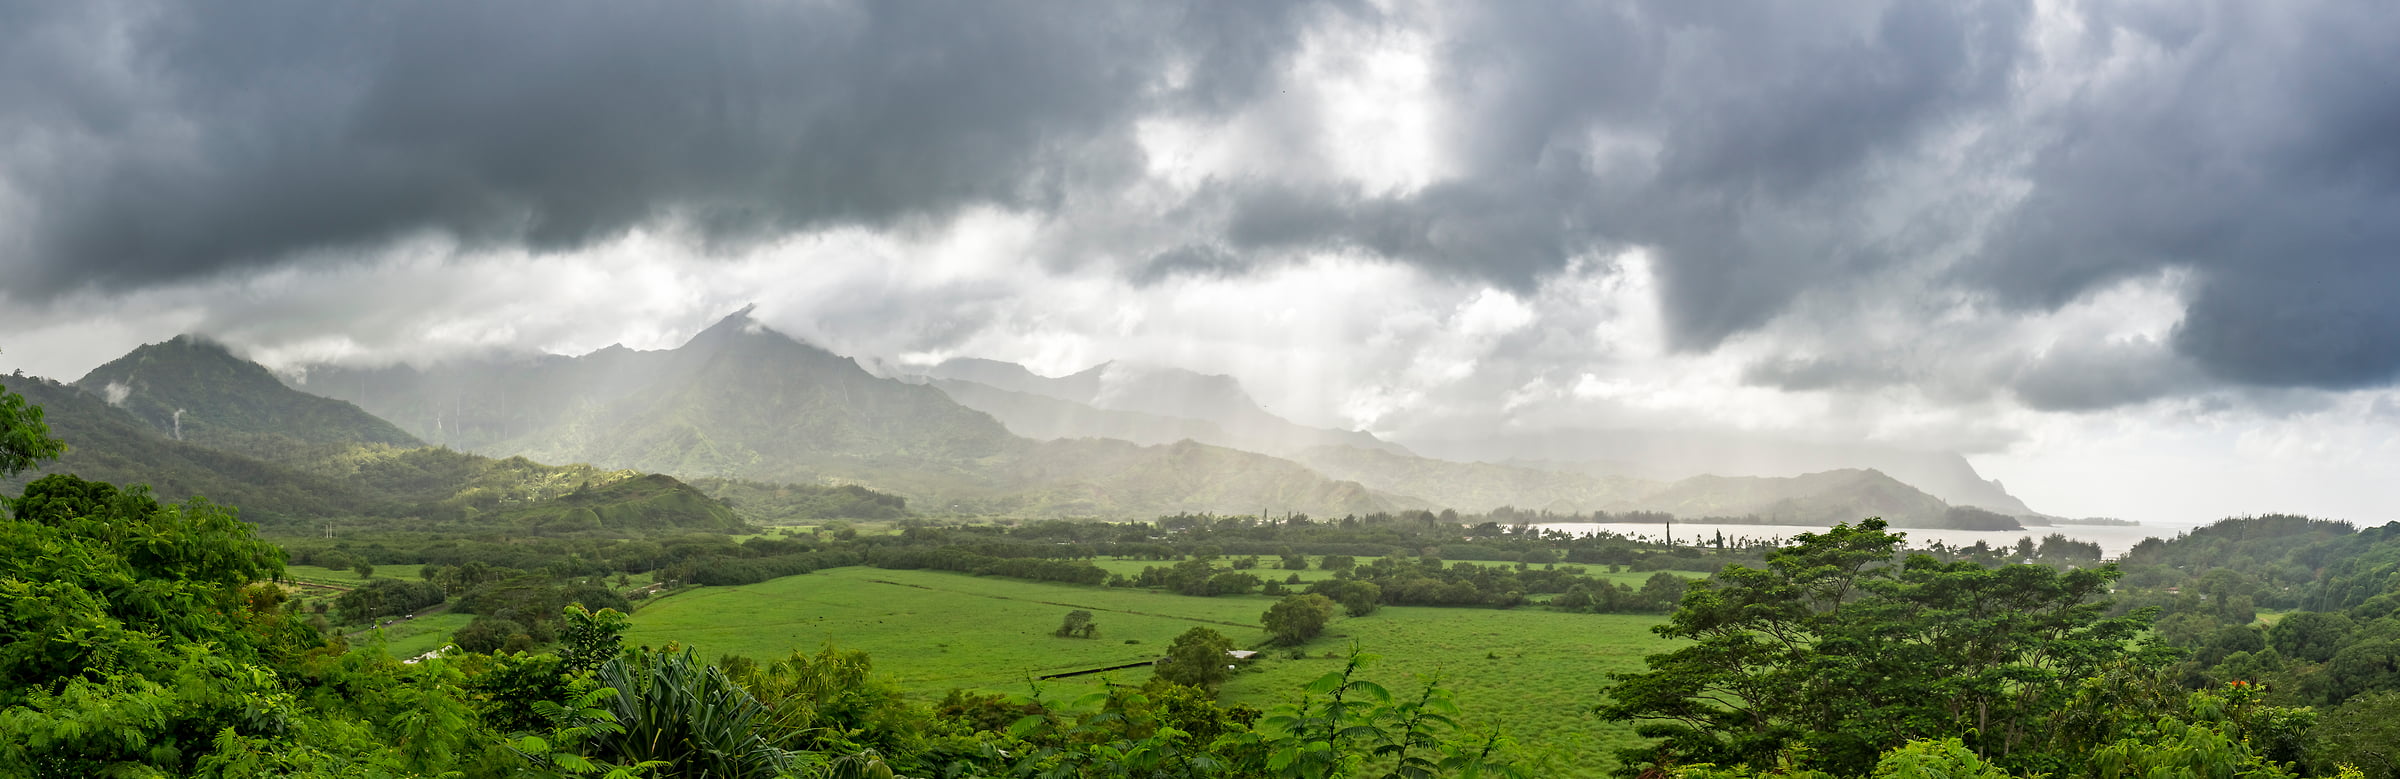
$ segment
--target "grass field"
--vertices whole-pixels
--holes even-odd
[[[1194,598],[1137,590],[1090,588],[945,573],[850,567],[738,587],[702,587],[645,604],[636,612],[628,643],[661,646],[673,641],[697,649],[706,657],[735,653],[763,660],[781,657],[796,649],[814,651],[826,643],[871,652],[878,670],[913,692],[937,694],[953,687],[1023,692],[1029,677],[1147,660],[1157,657],[1172,638],[1194,625],[1206,625],[1248,645],[1264,640],[1256,620],[1274,599],[1262,597]],[[1065,639],[1051,636],[1069,610],[1092,610],[1099,628],[1099,639]]]
[[[1294,661],[1281,652],[1268,652],[1272,660],[1254,665],[1226,686],[1224,697],[1261,707],[1297,696],[1306,683],[1341,666],[1342,660],[1323,658],[1325,651],[1341,652],[1353,641],[1380,658],[1367,675],[1402,695],[1422,688],[1419,679],[1433,677],[1454,693],[1469,727],[1499,727],[1529,749],[1549,752],[1558,764],[1541,775],[1597,777],[1612,763],[1611,751],[1637,742],[1630,725],[1599,721],[1589,710],[1602,700],[1606,672],[1640,670],[1642,656],[1673,646],[1648,630],[1661,619],[1649,616],[1568,614],[1550,611],[1389,607],[1365,618],[1335,621],[1326,636],[1304,647],[1313,657]]]
[[[287,565],[284,576],[286,592],[306,609],[322,604],[328,605],[345,591],[356,587],[367,581],[349,569],[339,570],[309,565]],[[421,564],[396,564],[375,567],[375,578],[391,578],[412,581],[418,580]]]
[[[285,578],[302,582],[334,585],[344,587],[354,587],[366,580],[350,570],[342,570],[306,565],[286,565]],[[390,578],[412,581],[419,581],[421,565],[414,564],[375,565],[374,570],[375,578]]]
[[[440,647],[449,642],[451,635],[471,622],[475,615],[453,612],[447,612],[408,620],[388,627],[377,628],[352,639],[352,647],[364,647],[370,645],[379,634],[389,655],[403,659],[416,656]]]
[[[728,652],[765,660],[831,643],[871,653],[877,670],[914,694],[933,697],[955,687],[1025,694],[1039,675],[1151,660],[1176,636],[1193,625],[1209,626],[1249,648],[1265,640],[1257,618],[1275,599],[1262,596],[1196,598],[1144,591],[1039,583],[929,571],[901,571],[858,567],[834,569],[746,586],[700,588],[648,603],[637,612],[627,642],[655,647],[677,642],[711,659]],[[1271,650],[1226,686],[1225,699],[1266,708],[1340,663],[1323,655],[1343,652],[1354,640],[1382,659],[1369,675],[1397,692],[1415,689],[1418,675],[1437,675],[1456,693],[1470,725],[1501,727],[1530,749],[1553,753],[1560,762],[1548,775],[1599,776],[1609,750],[1632,741],[1629,727],[1600,722],[1589,714],[1609,671],[1638,669],[1641,655],[1669,646],[1647,630],[1657,617],[1567,614],[1548,611],[1388,607],[1366,618],[1335,620],[1325,636],[1301,648],[1310,658],[1291,660],[1289,650]],[[1044,698],[1069,700],[1107,680],[1136,683],[1149,675],[1143,668],[1038,683]],[[1100,639],[1062,639],[1049,635],[1068,611],[1081,608],[1095,613]]]

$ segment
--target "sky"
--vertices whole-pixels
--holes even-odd
[[[141,343],[204,332],[273,367],[437,361],[467,355],[669,347],[744,305],[771,326],[889,371],[965,355],[1014,361],[1057,375],[1116,358],[1234,375],[1277,414],[1401,439],[1600,428],[1707,431],[1956,450],[2040,511],[2179,524],[2277,510],[2381,524],[2400,510],[2400,93],[2400,4],[2365,1],[1554,2],[716,2],[431,1],[396,4],[0,0],[0,369],[71,379]]]

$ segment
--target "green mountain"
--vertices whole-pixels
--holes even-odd
[[[324,521],[387,521],[406,529],[515,522],[536,530],[566,530],[581,526],[547,521],[553,516],[582,508],[604,517],[592,530],[688,529],[726,531],[743,524],[727,506],[669,478],[586,466],[547,466],[519,458],[498,459],[443,449],[360,445],[338,450],[319,448],[312,457],[270,461],[167,436],[127,410],[73,386],[21,375],[0,380],[0,384],[42,407],[52,435],[68,442],[67,455],[4,485],[10,493],[41,476],[59,472],[122,484],[147,483],[162,499],[178,501],[197,495],[238,508],[245,519],[270,527],[290,527]],[[319,440],[300,430],[293,440]]]
[[[2016,527],[2015,515],[2040,523],[2040,518],[1993,483],[1984,481],[1956,454],[1888,451],[1871,447],[1744,446],[1706,436],[1612,437],[1624,445],[1611,460],[1467,462],[1423,457],[1366,433],[1307,428],[1275,417],[1258,406],[1232,378],[1111,362],[1067,376],[1044,377],[1014,363],[956,358],[928,369],[929,382],[963,405],[988,413],[1019,435],[1045,440],[1118,439],[1144,445],[1191,441],[1284,456],[1330,478],[1358,483],[1397,506],[1443,507],[1478,513],[1503,506],[1571,514],[1595,511],[1657,510],[1685,516],[1714,516],[1820,525],[1880,515],[1902,527]],[[1959,507],[1879,473],[1825,472],[1826,464],[1854,461],[1894,464],[2008,517]],[[1596,454],[1591,441],[1568,438],[1531,448],[1534,453]],[[1708,475],[1710,466],[1735,474],[1781,471],[1799,475],[1747,476]]]
[[[1336,515],[1386,510],[1402,504],[1265,455],[1197,445],[1148,447],[1085,439],[1037,442],[1016,436],[992,416],[961,405],[933,386],[877,377],[852,361],[765,328],[742,312],[726,318],[674,350],[638,351],[614,347],[580,357],[503,358],[432,366],[358,370],[312,367],[299,388],[356,402],[422,436],[491,455],[596,463],[687,478],[860,487],[905,496],[924,511],[1042,515],[1140,517],[1183,511],[1246,513],[1262,509]]]
[[[74,385],[101,398],[171,438],[268,459],[286,459],[322,448],[367,444],[413,447],[423,443],[395,426],[350,404],[289,389],[260,365],[234,355],[217,343],[187,335],[143,346],[86,374]]]
[[[1614,429],[1549,429],[1536,432],[1496,433],[1447,439],[1408,439],[1409,446],[1433,456],[1451,460],[1499,462],[1529,468],[1670,482],[1701,475],[1783,477],[1842,469],[1876,469],[1953,505],[1977,507],[2039,523],[2049,518],[2027,506],[1997,481],[1984,479],[1964,457],[1954,452],[1916,450],[1875,444],[1822,444],[1746,434]]]
[[[1686,518],[1717,517],[1776,524],[1827,525],[1878,515],[1895,527],[2019,530],[2019,523],[2009,516],[1967,507],[1957,507],[1875,470],[1838,470],[1787,477],[1729,477],[1705,475],[1669,482],[1493,463],[1463,463],[1345,447],[1325,447],[1301,453],[1296,459],[1331,477],[1355,481],[1370,488],[1432,505],[1482,513],[1501,506],[1561,513],[1658,511]]]
[[[1987,511],[1957,511],[1939,499],[1873,469],[1847,469],[1785,477],[1744,477],[1696,476],[1609,508],[1613,511],[1663,511],[1682,517],[1745,517],[1762,523],[1825,526],[1871,516],[1882,517],[1894,527],[2012,530],[2021,529],[2011,518]]]
[[[170,438],[131,414],[75,387],[46,379],[21,376],[0,377],[0,386],[25,396],[27,401],[44,409],[44,420],[54,436],[68,443],[68,452],[61,458],[11,480],[0,480],[7,494],[15,494],[26,483],[45,474],[62,473],[121,484],[146,483],[163,499],[181,500],[197,494],[240,509],[245,520],[269,524],[353,513],[369,499],[350,485],[279,464]]]

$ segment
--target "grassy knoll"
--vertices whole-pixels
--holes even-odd
[[[1175,635],[1194,625],[1211,626],[1248,648],[1264,641],[1256,619],[1275,599],[1262,596],[1197,598],[1142,591],[1016,581],[942,572],[857,568],[835,569],[745,586],[700,588],[649,603],[636,613],[629,643],[656,646],[678,641],[710,658],[729,652],[764,659],[830,643],[871,653],[877,670],[916,695],[935,696],[954,686],[1024,694],[1030,676],[1147,660],[1158,656]],[[1471,724],[1502,727],[1530,749],[1552,751],[1560,761],[1552,776],[1600,776],[1608,751],[1632,741],[1630,727],[1600,722],[1588,714],[1608,671],[1637,669],[1642,655],[1667,646],[1647,630],[1659,617],[1567,614],[1548,611],[1388,607],[1367,618],[1338,620],[1295,661],[1286,649],[1271,650],[1226,687],[1225,699],[1263,708],[1287,697],[1340,662],[1323,656],[1344,651],[1354,639],[1382,659],[1370,676],[1401,692],[1415,688],[1415,675],[1436,674],[1455,692]],[[1053,638],[1049,632],[1075,607],[1094,612],[1102,637],[1090,640]],[[1098,675],[1040,683],[1044,698],[1069,700],[1099,683]],[[1139,682],[1148,671],[1136,668],[1105,675],[1118,682]]]

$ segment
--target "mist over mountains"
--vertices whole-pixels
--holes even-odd
[[[815,484],[855,484],[903,495],[930,510],[982,513],[1087,516],[1143,516],[1178,512],[1346,514],[1414,508],[1414,504],[1324,478],[1297,464],[1260,454],[1193,443],[1150,447],[1099,439],[1037,441],[1014,435],[990,416],[954,402],[937,387],[877,377],[844,358],[765,328],[738,313],[705,330],[677,349],[645,351],[613,348],[574,358],[551,357],[367,370],[313,367],[298,387],[357,402],[432,441],[492,455],[593,463],[676,475]]]
[[[1020,435],[1038,438],[1107,437],[1148,444],[1190,440],[1284,456],[1320,446],[1349,446],[1405,453],[1409,450],[1365,432],[1322,429],[1297,424],[1267,412],[1230,376],[1201,374],[1177,368],[1111,361],[1064,377],[1042,377],[1018,364],[964,357],[935,364],[924,373],[956,401],[994,416]]]
[[[488,455],[656,472],[685,478],[860,486],[907,497],[918,509],[941,513],[1134,518],[1179,512],[1348,514],[1446,508],[1478,513],[1503,506],[1570,517],[1599,512],[1644,511],[1807,523],[1880,514],[1901,525],[1940,526],[1955,523],[1953,503],[2038,522],[2042,518],[1950,454],[1792,446],[1751,451],[1732,439],[1701,440],[1678,451],[1666,436],[1615,449],[1609,437],[1563,433],[1509,457],[1437,460],[1368,433],[1307,427],[1268,413],[1233,378],[1115,361],[1062,377],[1044,377],[1015,364],[965,358],[934,365],[918,375],[876,376],[854,361],[766,328],[745,313],[731,315],[674,349],[639,351],[616,346],[572,358],[554,355],[364,369],[312,365],[290,378],[295,389],[349,401],[428,442]],[[1449,452],[1504,451],[1506,442],[1439,442]],[[1916,474],[1939,493],[1895,474]]]
[[[1480,514],[1504,507],[1570,520],[1600,513],[1662,512],[1688,518],[1809,525],[1882,515],[1896,526],[2012,529],[2049,522],[1953,454],[1862,446],[1832,447],[1713,436],[1567,430],[1402,444],[1362,431],[1309,427],[1273,415],[1231,377],[1117,361],[1050,378],[1011,363],[961,358],[889,377],[765,326],[743,311],[724,318],[673,349],[604,348],[587,354],[502,357],[374,368],[311,365],[279,375],[208,339],[189,335],[138,348],[67,385],[31,380],[28,395],[55,404],[79,451],[63,465],[104,475],[151,473],[169,497],[201,493],[250,503],[274,518],[427,513],[456,520],[469,504],[486,513],[562,497],[562,473],[606,485],[650,473],[676,480],[677,489],[752,502],[752,517],[846,512],[1133,519],[1180,513],[1350,515],[1448,509]],[[384,478],[407,457],[468,458],[404,490],[347,483]],[[538,486],[474,500],[458,499],[490,465],[498,462]],[[724,516],[695,515],[698,525],[724,525]]]

